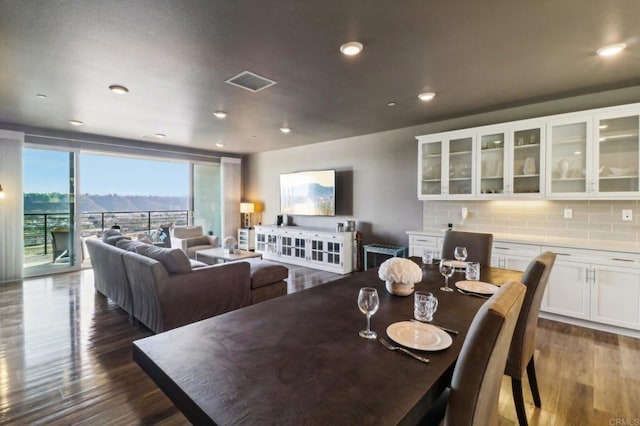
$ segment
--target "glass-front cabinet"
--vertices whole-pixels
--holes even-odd
[[[557,198],[563,198],[580,197],[595,191],[592,174],[592,121],[590,116],[584,116],[560,119],[550,122],[547,129],[549,144],[547,159],[547,175],[548,195]]]
[[[437,199],[448,198],[453,199],[472,198],[475,193],[474,166],[475,162],[474,137],[473,132],[454,132],[438,135],[431,135],[425,138],[419,137],[419,156],[418,199]]]
[[[639,138],[640,118],[637,110],[623,108],[602,113],[577,116],[549,122],[548,135],[550,141],[547,159],[549,165],[547,176],[549,187],[547,196],[551,198],[619,198],[635,197],[640,193],[639,186],[640,142]]]
[[[639,115],[617,116],[603,115],[596,117],[596,127],[597,162],[594,169],[597,173],[597,190],[600,195],[608,195],[623,196],[639,192],[639,176],[638,172],[639,166]]]
[[[478,138],[480,146],[477,165],[479,186],[478,198],[533,197],[541,197],[543,193],[543,169],[544,131],[544,122],[516,122],[508,125],[496,126],[479,129]]]

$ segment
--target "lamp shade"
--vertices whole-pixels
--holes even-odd
[[[243,213],[253,213],[254,211],[254,203],[241,203],[240,206],[240,212]]]

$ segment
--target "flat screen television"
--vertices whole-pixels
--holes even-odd
[[[281,214],[296,215],[335,216],[335,170],[319,170],[282,174],[280,176],[280,192]]]

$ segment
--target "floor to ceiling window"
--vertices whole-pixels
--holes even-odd
[[[76,256],[75,233],[75,191],[76,153],[72,151],[24,148],[23,154],[24,231],[24,268],[26,276],[71,269],[78,266],[79,261]]]
[[[84,242],[88,238],[97,238],[104,230],[114,227],[134,239],[144,234],[170,246],[170,239],[160,231],[163,227],[189,224],[192,207],[190,201],[190,163],[186,161],[174,161],[83,152],[78,153],[36,148],[25,148],[23,152],[24,172],[24,276],[32,276],[91,265]],[[209,230],[220,229],[219,216],[208,211],[205,228]],[[207,175],[209,192],[220,184],[219,180]]]

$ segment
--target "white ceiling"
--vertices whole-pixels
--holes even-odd
[[[253,153],[377,132],[538,101],[640,84],[640,1],[606,0],[591,1],[547,0],[529,1],[495,0],[473,1],[451,0],[353,1],[337,0],[82,0],[0,0],[0,122],[12,125],[103,135],[233,153]],[[245,69],[276,81],[276,85],[254,94],[223,82]],[[602,45],[624,41],[629,47],[619,56],[603,60],[594,53]],[[338,51],[341,43],[355,40],[365,44],[361,55],[347,58]],[[115,83],[130,88],[128,95],[111,94],[107,87]],[[423,91],[436,91],[437,97],[427,104],[416,98]],[[217,110],[227,111],[228,119],[218,120],[211,114]],[[85,122],[80,128],[68,125],[71,118]],[[167,134],[163,140],[142,137],[158,133]],[[293,128],[287,136],[278,129],[284,125]]]

